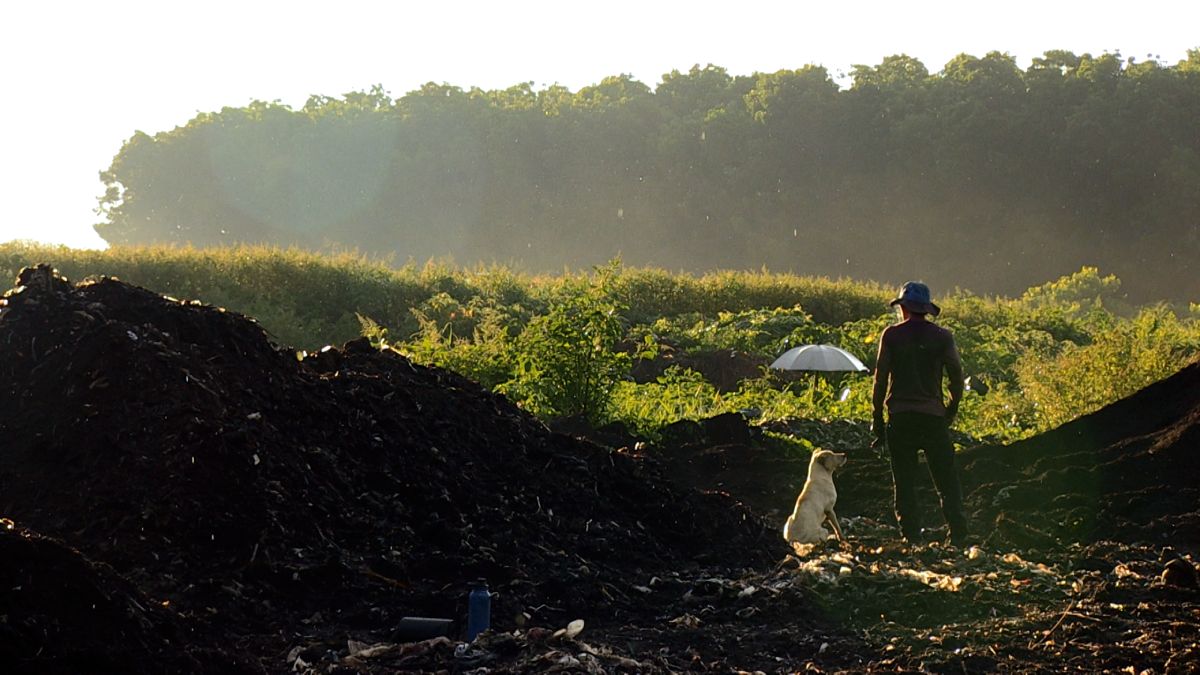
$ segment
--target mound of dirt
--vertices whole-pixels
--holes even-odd
[[[690,353],[668,348],[663,349],[655,358],[636,361],[631,375],[636,382],[653,382],[673,366],[694,371],[700,374],[720,392],[736,391],[744,380],[761,377],[770,363],[770,358],[735,350],[706,350]]]
[[[1045,434],[1012,445],[979,447],[962,454],[966,496],[990,542],[1046,547],[1103,540],[1180,547],[1195,551],[1200,545],[1200,433],[1200,362],[1194,362],[1170,377],[1106,407]]]
[[[156,608],[150,620],[112,621],[95,642],[73,641],[70,633],[44,632],[37,650],[20,653],[33,670],[93,652],[131,672],[155,671],[157,637],[175,623],[177,653],[208,653],[273,672],[349,658],[348,641],[386,641],[403,616],[463,617],[466,584],[482,575],[499,594],[493,606],[496,627],[559,625],[584,616],[593,630],[663,621],[677,612],[646,601],[665,592],[689,594],[696,579],[731,578],[777,562],[786,552],[772,528],[725,494],[677,489],[638,457],[555,434],[504,399],[453,373],[421,366],[360,341],[303,358],[275,346],[253,320],[212,307],[169,299],[106,277],[74,285],[42,266],[23,271],[0,316],[0,438],[0,491],[3,515],[38,533],[58,538],[83,555],[75,559],[79,587],[126,588],[138,606]],[[44,616],[76,617],[65,596],[47,593],[37,601]],[[799,626],[819,623],[796,593],[792,619]],[[13,564],[36,566],[35,549],[12,551]],[[116,599],[97,622],[135,603]]]

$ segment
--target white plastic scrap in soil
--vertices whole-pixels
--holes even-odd
[[[577,619],[570,622],[567,627],[556,631],[553,635],[553,637],[565,637],[569,639],[575,639],[583,630],[585,626],[585,621],[581,619]]]

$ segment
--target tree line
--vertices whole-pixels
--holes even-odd
[[[1009,54],[959,55],[933,74],[918,60],[901,54],[854,68],[844,89],[820,66],[738,76],[714,65],[667,73],[653,89],[625,74],[573,91],[557,84],[536,90],[531,82],[496,91],[431,83],[395,99],[380,86],[338,97],[313,96],[300,108],[262,101],[200,115],[172,131],[131,137],[101,176],[106,187],[97,232],[112,245],[262,243],[393,255],[399,262],[449,256],[461,264],[499,261],[533,271],[588,267],[620,255],[626,263],[689,270],[766,268],[803,274],[871,278],[890,284],[919,276],[941,288],[962,287],[983,293],[1011,293],[1090,264],[1120,276],[1133,299],[1200,299],[1200,277],[1191,272],[1200,250],[1200,48],[1176,64],[1049,50],[1022,70]]]

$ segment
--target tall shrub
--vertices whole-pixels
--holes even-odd
[[[632,356],[615,348],[626,332],[619,313],[620,308],[612,293],[613,280],[617,273],[617,263],[597,269],[593,278],[550,308],[546,314],[534,318],[517,339],[518,348],[517,375],[504,389],[520,400],[526,408],[543,417],[582,416],[594,424],[606,421],[609,415],[613,390],[618,382],[628,377]]]

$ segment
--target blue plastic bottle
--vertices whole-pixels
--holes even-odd
[[[468,599],[467,640],[472,642],[478,634],[490,627],[490,613],[491,595],[488,589],[486,580],[481,578],[472,584]]]

